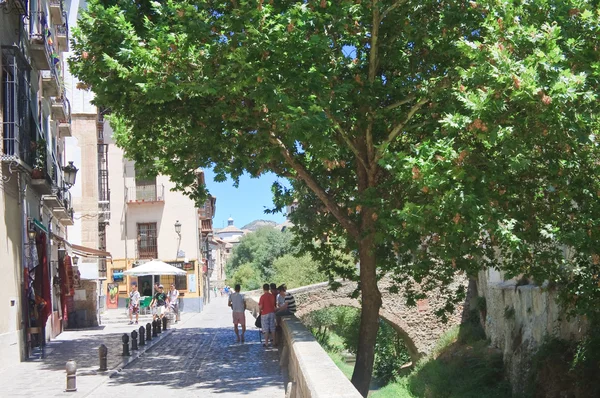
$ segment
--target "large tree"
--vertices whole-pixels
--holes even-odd
[[[199,199],[207,192],[195,180],[195,168],[214,166],[219,179],[271,171],[291,180],[291,189],[275,186],[278,208],[297,197],[300,206],[293,216],[298,232],[334,276],[336,262],[328,259],[343,249],[358,256],[359,275],[344,271],[346,277],[358,279],[362,303],[359,347],[352,382],[363,395],[367,394],[372,371],[381,295],[377,279],[390,274],[412,302],[435,286],[444,286],[460,271],[471,275],[486,266],[567,284],[564,295],[580,311],[589,311],[599,294],[599,181],[597,135],[598,128],[599,30],[598,2],[589,0],[485,1],[359,0],[222,0],[206,1],[90,0],[75,35],[72,71],[96,93],[96,104],[110,109],[117,142],[136,161],[171,177],[179,189]],[[449,306],[463,296],[460,292],[448,292]],[[563,248],[574,249],[565,257]]]

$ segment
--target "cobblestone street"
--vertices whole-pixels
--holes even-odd
[[[97,360],[97,350],[86,358],[85,352],[79,352],[77,341],[82,340],[87,332],[67,332],[80,335],[68,342],[70,349],[60,351],[57,345],[54,353],[50,352],[45,363],[29,362],[18,364],[13,368],[0,373],[0,377],[8,389],[8,397],[39,396],[102,397],[110,395],[145,396],[152,397],[175,393],[179,397],[205,397],[216,395],[223,397],[281,397],[285,395],[283,378],[278,362],[279,358],[276,349],[264,349],[259,341],[259,336],[250,313],[246,312],[248,328],[245,344],[236,343],[231,320],[231,310],[227,306],[226,298],[214,298],[201,314],[187,314],[173,332],[157,345],[110,378],[104,374],[81,376],[77,377],[78,389],[77,393],[64,393],[65,378],[64,367],[66,359],[76,356],[81,363],[80,369],[90,369]],[[121,359],[115,355],[110,361],[109,368]],[[121,335],[115,334],[109,337],[114,340]]]
[[[168,393],[176,393],[178,397],[208,397],[214,395],[222,397],[283,397],[285,393],[283,379],[278,363],[278,352],[274,349],[265,350],[260,343],[258,333],[253,325],[254,321],[250,313],[246,312],[249,329],[245,344],[236,343],[231,323],[231,310],[227,307],[225,298],[213,298],[213,302],[207,306],[202,314],[192,318],[174,332],[160,345],[150,351],[91,393],[90,397],[104,397],[125,394],[129,396],[156,396]]]

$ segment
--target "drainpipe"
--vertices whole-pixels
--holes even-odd
[[[128,214],[127,197],[128,194],[126,182],[127,173],[126,168],[126,162],[125,158],[122,159],[123,169],[123,177],[124,199],[124,232],[125,238],[124,242],[125,256],[125,266],[127,269],[128,263],[128,223],[127,212]],[[127,286],[129,286],[129,275],[127,278]],[[107,282],[108,280],[108,274],[107,276]],[[154,283],[154,276],[153,281]],[[154,295],[154,289],[153,292]]]
[[[27,304],[27,298],[26,289],[28,281],[24,279],[24,270],[26,266],[26,247],[30,246],[25,244],[25,243],[28,238],[27,230],[27,210],[25,205],[26,193],[28,187],[26,183],[24,183],[22,174],[19,171],[17,181],[19,197],[18,203],[21,208],[21,266],[19,270],[20,276],[22,280],[20,292],[20,311],[21,318],[20,325],[22,328],[22,336],[24,344],[21,347],[21,357],[25,359],[28,357],[27,338],[27,329],[29,326],[29,307]]]
[[[198,288],[204,284],[198,284],[202,279],[200,269],[202,261],[201,248],[200,249],[201,241],[201,232],[199,228],[199,219],[198,210],[195,206],[194,210],[195,214],[195,223],[196,227],[195,234],[196,241],[197,261],[197,271],[196,271],[198,275],[196,283]],[[197,293],[200,295],[200,292]]]

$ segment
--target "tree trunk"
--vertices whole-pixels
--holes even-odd
[[[372,376],[374,360],[374,350],[379,324],[379,310],[382,304],[381,294],[377,285],[376,264],[375,247],[372,234],[368,234],[370,235],[359,242],[360,272],[360,279],[362,306],[360,327],[359,332],[359,340],[355,366],[351,381],[363,397],[367,397]]]

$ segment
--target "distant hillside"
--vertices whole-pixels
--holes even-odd
[[[246,225],[241,228],[243,230],[248,230],[253,231],[253,232],[262,227],[274,227],[278,224],[276,222],[269,220],[255,220],[250,223]]]

